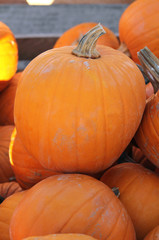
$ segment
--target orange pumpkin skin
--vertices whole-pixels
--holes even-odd
[[[159,1],[157,0],[141,0],[139,1],[135,1],[131,4],[128,7],[122,15],[119,22],[119,35],[120,41],[125,43],[127,46],[128,50],[129,50],[133,60],[137,63],[139,63],[139,58],[138,60],[137,53],[138,51],[146,46],[157,56],[155,57],[159,57],[159,47],[158,49],[159,41],[159,22],[158,20],[159,16],[158,12],[159,6]]]
[[[74,46],[78,44],[80,39],[86,34],[89,30],[97,25],[98,24],[93,22],[89,22],[87,23],[82,23],[75,26],[71,28],[64,33],[62,35],[56,42],[54,46],[54,48],[62,47],[67,46]],[[109,29],[107,27],[103,26],[103,27],[106,32],[106,34],[102,36],[97,40],[97,44],[108,46],[113,48],[116,49],[119,47],[119,42],[117,38],[113,32]]]
[[[8,85],[9,81],[14,75],[16,73],[18,60],[18,47],[14,36],[9,27],[2,22],[0,22],[0,91],[1,91]]]
[[[153,229],[154,227],[158,225],[159,219],[159,190],[158,192],[159,186],[159,177],[154,173],[138,164],[128,163],[122,163],[124,164],[119,164],[111,168],[105,172],[101,179],[101,181],[108,185],[110,187],[114,186],[119,187],[120,194],[119,198],[124,205],[128,212],[131,218],[135,228],[138,240],[143,240],[147,233]]]
[[[18,183],[16,182],[6,182],[1,184],[0,185],[0,196],[4,198],[6,198],[15,193],[18,192],[22,191],[22,189]]]
[[[12,132],[14,128],[14,126],[2,126],[4,127],[0,127],[0,183],[7,182],[8,182],[10,178],[14,176],[14,174],[11,166],[9,160],[9,146]]]
[[[45,168],[60,172],[70,172],[93,173],[99,172],[107,168],[116,161],[129,143],[138,127],[145,107],[145,87],[144,78],[134,62],[122,53],[109,47],[98,45],[97,48],[101,55],[99,59],[83,58],[77,57],[71,53],[73,48],[71,47],[56,48],[43,53],[34,59],[25,69],[17,89],[15,101],[15,121],[18,135],[27,150],[34,158],[38,159],[41,165]]]
[[[12,166],[16,179],[22,188],[25,189],[32,187],[33,185],[47,177],[52,175],[59,174],[48,169],[44,169],[35,158],[32,157],[27,151],[21,142],[18,136],[17,135],[16,130],[15,128],[12,134],[9,152],[11,166]]]
[[[51,235],[36,237],[38,236],[34,237],[30,237],[23,239],[26,240],[94,240],[96,239],[92,237],[84,234],[71,234],[67,233],[69,234],[51,234]]]
[[[140,125],[135,135],[135,140],[137,144],[142,151],[145,156],[156,166],[159,167],[159,148],[158,144],[159,140],[159,134],[158,130],[159,126],[159,90],[155,95],[151,96],[152,97],[148,99],[143,117]]]
[[[88,235],[98,239],[119,239],[131,239],[135,240],[135,232],[130,218],[122,204],[115,195],[112,190],[99,181],[89,176],[77,174],[64,174],[62,175],[56,175],[43,180],[28,190],[26,194],[14,213],[10,227],[10,234],[11,240],[19,240],[26,237],[37,236],[60,233],[79,233]],[[20,223],[20,230],[18,227]],[[36,220],[38,216],[38,222]]]
[[[159,238],[159,225],[153,229],[144,239],[145,240],[158,240]]]
[[[0,93],[0,125],[14,125],[14,103],[17,86],[22,73],[23,72],[18,72],[20,73],[16,73],[13,78],[9,81],[9,85]]]
[[[15,209],[21,200],[25,193],[25,191],[21,192],[17,192],[10,196],[5,199],[0,205],[0,240],[10,240],[9,231],[9,227],[12,216]]]

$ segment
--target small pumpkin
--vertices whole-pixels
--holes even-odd
[[[14,103],[17,86],[22,73],[23,72],[19,72],[15,74],[13,78],[9,81],[9,85],[0,93],[0,125],[14,125]]]
[[[9,148],[11,137],[14,127],[15,126],[1,126],[0,129],[0,183],[7,182],[11,179],[10,178],[14,176],[14,173],[10,164],[9,159]]]
[[[153,172],[145,168],[139,164],[129,163],[123,163],[112,167],[105,172],[101,179],[101,181],[108,185],[111,189],[114,185],[119,188],[120,194],[119,198],[127,210],[131,218],[134,225],[137,237],[138,240],[142,240],[152,229],[158,225],[159,221],[159,177]]]
[[[154,89],[150,81],[146,86],[146,99],[147,99],[153,95],[154,93]]]
[[[44,236],[36,237],[38,236],[34,237],[29,237],[22,240],[94,240],[96,239],[92,237],[84,234],[72,234],[69,233],[65,234],[55,234]]]
[[[64,33],[62,35],[56,42],[54,46],[54,48],[66,46],[73,46],[77,45],[83,36],[91,29],[97,25],[98,24],[93,22],[89,22],[87,23],[82,23],[75,26],[69,29]],[[117,49],[119,46],[119,42],[117,38],[113,32],[109,29],[107,27],[103,26],[103,28],[107,34],[106,34],[102,36],[97,40],[97,44],[109,46],[115,49]]]
[[[153,229],[144,239],[145,240],[158,240],[159,238],[159,225]]]
[[[159,47],[158,49],[159,43],[159,20],[158,22],[159,16],[159,11],[158,13],[159,5],[159,1],[157,0],[142,0],[138,1],[135,1],[128,6],[122,15],[119,22],[119,36],[121,43],[119,50],[123,51],[127,54],[132,57],[133,60],[137,63],[139,63],[139,58],[138,60],[137,53],[138,51],[146,46],[158,57],[159,57]]]
[[[135,240],[135,232],[131,220],[124,207],[112,190],[100,181],[88,176],[80,174],[63,174],[49,177],[38,183],[28,190],[24,197],[16,209],[12,218],[10,228],[10,236],[12,240],[20,240],[27,237],[61,233],[79,233],[88,235],[100,240],[108,239],[107,240],[113,239],[124,240]]]
[[[39,161],[44,168],[59,172],[77,172],[90,174],[100,172],[107,168],[115,162],[130,142],[138,127],[142,117],[145,106],[145,86],[144,79],[140,71],[134,62],[122,53],[112,48],[98,44],[96,51],[95,44],[100,35],[105,32],[100,24],[85,34],[76,49],[70,46],[48,50],[37,57],[25,68],[20,82],[18,86],[15,101],[15,120],[18,136],[28,152]]]
[[[16,73],[18,61],[18,47],[14,36],[12,32],[8,26],[2,22],[0,22],[0,91],[1,91],[8,85],[9,81],[14,75]]]
[[[139,163],[143,166],[153,171],[155,171],[156,168],[155,165],[150,162],[144,155],[142,151],[138,148],[134,146],[132,148],[132,157],[135,161],[135,162]]]
[[[159,59],[156,58],[148,48],[144,48],[139,52],[139,56],[140,60],[145,68],[145,70],[153,84],[155,93],[148,99],[143,117],[140,125],[135,135],[135,140],[137,144],[142,151],[145,156],[157,167],[159,167],[159,144],[158,146],[159,138],[159,134],[158,130],[159,126],[159,90],[158,92],[159,86],[158,68],[159,66]]]
[[[55,174],[59,174],[58,172],[54,172],[48,169],[46,169],[42,166],[40,164],[36,159],[31,156],[25,148],[17,135],[16,129],[15,128],[12,134],[9,151],[10,163],[12,167],[17,180],[20,185],[23,189],[26,189],[31,187],[38,182],[47,177]]]
[[[11,219],[15,209],[21,200],[25,193],[25,191],[21,192],[17,192],[10,196],[5,199],[0,205],[0,240],[10,240],[9,231],[9,227]]]
[[[1,183],[0,186],[0,196],[4,198],[4,199],[8,197],[16,192],[18,192],[22,191],[22,189],[18,183],[13,181],[14,182],[9,182]]]

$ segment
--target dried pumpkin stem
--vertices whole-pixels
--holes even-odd
[[[112,190],[115,195],[119,198],[120,194],[119,188],[117,187],[113,187]]]
[[[119,47],[118,50],[126,55],[131,58],[131,56],[130,52],[127,47],[127,45],[123,42],[122,42]]]
[[[100,57],[100,55],[98,51],[96,49],[96,43],[99,37],[104,34],[106,33],[100,23],[98,25],[93,28],[83,36],[78,45],[72,52],[75,55],[79,57],[91,58],[95,59]]]
[[[148,77],[153,86],[155,94],[158,91],[159,87],[159,59],[146,47],[145,47],[137,53],[138,55],[138,57],[142,65],[143,69],[145,73]]]

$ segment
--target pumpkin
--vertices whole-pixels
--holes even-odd
[[[158,130],[159,124],[159,91],[156,90],[159,89],[159,82],[158,84],[159,79],[158,75],[159,59],[156,58],[148,48],[144,48],[139,52],[139,56],[140,60],[145,66],[145,70],[148,74],[148,76],[152,76],[150,78],[154,87],[155,94],[154,94],[148,99],[142,121],[135,136],[135,140],[137,144],[142,151],[145,156],[156,166],[159,167],[159,144],[158,146],[159,138],[159,134]]]
[[[62,35],[56,42],[54,46],[54,48],[66,46],[74,46],[78,44],[81,39],[89,30],[97,25],[98,24],[93,22],[90,22],[86,23],[81,23],[69,29],[64,33]],[[97,40],[97,44],[109,46],[116,49],[119,47],[119,42],[117,38],[113,32],[109,29],[107,27],[103,26],[103,28],[105,31],[107,33]]]
[[[4,199],[8,197],[13,194],[13,193],[22,191],[22,189],[18,183],[16,182],[4,182],[6,183],[1,183],[0,186],[0,196],[4,198]]]
[[[123,14],[122,15],[119,22],[119,36],[121,43],[121,47],[120,45],[119,50],[123,51],[133,58],[133,60],[137,63],[139,63],[139,58],[138,60],[137,53],[138,51],[146,46],[158,57],[159,57],[159,47],[158,49],[159,41],[159,20],[158,22],[159,16],[159,1],[157,0],[141,0],[139,1],[135,1],[127,7]]]
[[[16,73],[18,60],[18,47],[14,36],[12,32],[8,26],[2,22],[0,22],[0,91],[1,91],[8,85],[9,81],[14,75]]]
[[[153,229],[144,239],[145,240],[158,240],[159,238],[159,225]]]
[[[0,129],[0,183],[6,182],[9,181],[10,178],[14,176],[14,174],[11,166],[9,160],[9,146],[12,132],[14,128],[14,126],[1,126]]]
[[[12,216],[15,209],[21,200],[25,193],[25,191],[21,192],[17,192],[10,196],[5,199],[0,205],[0,240],[10,240],[9,231],[9,227]]]
[[[18,136],[17,135],[16,130],[15,128],[12,134],[9,152],[10,160],[10,162],[17,180],[20,185],[23,189],[26,189],[31,187],[38,182],[47,177],[56,174],[60,174],[47,169],[43,168],[38,161],[29,154],[21,142]]]
[[[134,146],[132,148],[132,157],[135,161],[135,162],[139,163],[143,166],[153,171],[155,171],[156,167],[145,157],[142,151],[138,148]]]
[[[82,39],[76,49],[70,46],[48,50],[37,57],[25,68],[20,82],[17,89],[15,100],[15,122],[19,138],[27,150],[33,157],[37,159],[44,168],[59,172],[69,172],[96,173],[105,169],[115,162],[124,150],[131,140],[139,125],[145,106],[145,86],[144,79],[140,71],[134,62],[122,53],[109,47],[98,45],[98,53],[95,47],[95,43],[98,38],[104,31],[100,24],[87,33]]]
[[[19,72],[15,74],[13,78],[9,81],[9,85],[0,93],[0,125],[14,125],[14,102],[17,86],[22,73],[20,72]]]
[[[88,235],[98,239],[116,239],[135,240],[135,232],[130,218],[122,204],[112,190],[99,181],[89,176],[80,174],[63,174],[49,177],[38,183],[28,190],[23,199],[16,209],[12,218],[10,228],[10,236],[12,240],[20,240],[27,237],[34,236],[43,236],[48,234],[65,233],[79,233]]]
[[[153,95],[154,93],[154,89],[150,81],[146,86],[146,99],[147,99]]]
[[[110,187],[115,186],[119,188],[120,194],[119,198],[124,205],[128,212],[131,218],[135,228],[137,237],[138,240],[143,240],[147,233],[157,226],[159,222],[159,178],[156,174],[140,165],[141,164],[127,163],[122,163],[114,166],[104,173],[104,174],[100,180]]]
[[[71,234],[67,233],[69,234],[54,234],[45,236],[37,237],[30,237],[23,239],[26,240],[94,240],[96,239],[92,237],[84,234]]]

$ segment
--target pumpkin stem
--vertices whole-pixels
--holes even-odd
[[[122,42],[117,50],[118,50],[126,55],[131,58],[131,56],[130,52],[127,47],[127,45],[123,42]]]
[[[150,81],[151,82],[154,89],[154,93],[156,93],[158,91],[159,87],[159,59],[146,47],[144,47],[144,48],[140,50],[137,54],[138,54],[138,57],[142,65],[143,69],[145,73],[148,77]]]
[[[103,28],[100,23],[97,25],[84,35],[81,40],[80,39],[78,46],[72,51],[72,55],[73,54],[79,57],[91,58],[95,59],[100,57],[100,55],[98,51],[96,49],[96,43],[99,37],[102,35],[106,33],[104,29]]]
[[[113,187],[112,190],[117,197],[118,199],[120,195],[120,193],[119,188],[117,187]]]

